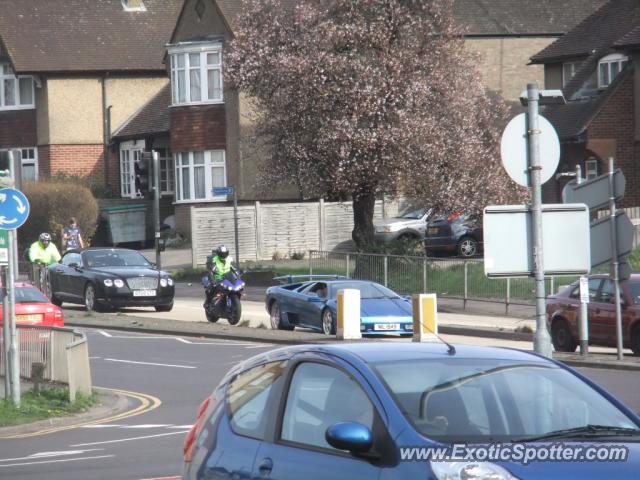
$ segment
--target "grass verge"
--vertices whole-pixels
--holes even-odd
[[[98,398],[95,393],[90,396],[86,396],[79,393],[76,396],[76,401],[72,403],[69,400],[69,389],[64,387],[41,388],[39,394],[32,391],[24,392],[21,396],[21,405],[19,409],[8,399],[0,399],[0,427],[15,425],[26,423],[83,412],[98,402]]]

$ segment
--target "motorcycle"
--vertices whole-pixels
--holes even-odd
[[[236,325],[240,321],[242,308],[240,300],[244,291],[245,283],[238,274],[231,271],[225,274],[220,282],[216,284],[211,275],[207,275],[202,278],[202,283],[205,290],[206,298],[211,298],[210,302],[205,302],[204,309],[208,321],[212,323],[216,322],[221,318],[226,318],[231,325]]]

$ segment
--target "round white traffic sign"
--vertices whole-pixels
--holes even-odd
[[[522,113],[510,120],[503,133],[501,143],[501,155],[502,163],[509,176],[518,184],[526,187],[530,186],[529,175],[529,161],[526,114]],[[539,114],[539,128],[541,132],[539,139],[541,174],[541,183],[548,181],[556,171],[560,156],[560,146],[557,134],[551,123]]]

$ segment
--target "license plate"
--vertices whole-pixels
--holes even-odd
[[[427,233],[430,235],[436,235],[438,233],[439,229],[436,227],[431,227],[427,229]]]
[[[156,290],[134,290],[133,292],[133,296],[136,297],[149,297],[156,296]]]
[[[37,322],[41,322],[42,320],[42,314],[23,314],[19,315],[16,315],[16,322],[18,323]]]
[[[391,323],[387,324],[375,324],[374,326],[374,330],[381,331],[385,331],[398,330],[400,329],[400,325],[396,323]]]

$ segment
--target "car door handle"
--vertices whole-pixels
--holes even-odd
[[[272,459],[267,457],[263,459],[260,463],[258,468],[260,475],[265,477],[270,475],[271,472],[273,468],[273,463]]]

